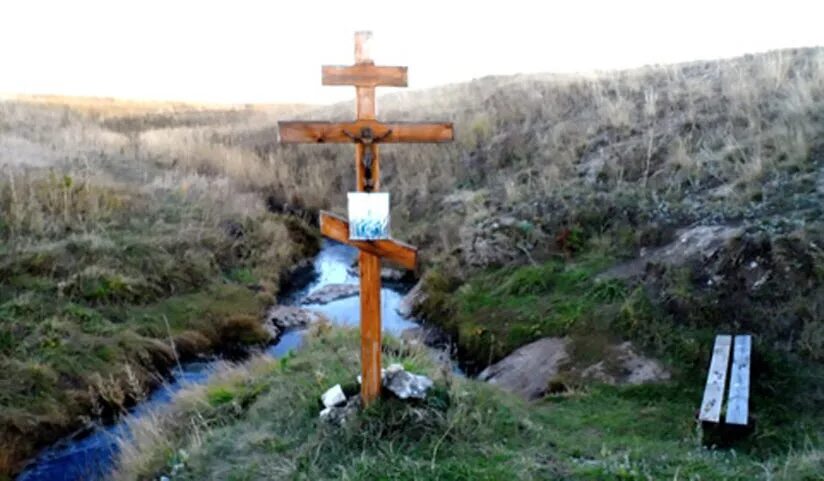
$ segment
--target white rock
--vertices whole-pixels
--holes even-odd
[[[323,315],[310,309],[293,306],[288,306],[276,305],[270,309],[267,316],[266,323],[280,329],[300,328],[320,322],[324,320]]]
[[[319,305],[326,304],[333,301],[359,295],[361,287],[357,284],[330,284],[312,292],[301,300],[301,304],[306,305]]]
[[[400,315],[406,318],[410,318],[416,309],[421,306],[426,299],[426,295],[423,289],[423,284],[420,280],[402,299],[398,305],[397,310]]]
[[[386,368],[381,369],[382,386],[395,394],[398,398],[403,399],[413,398],[420,399],[424,399],[428,391],[435,383],[426,376],[413,374],[406,371],[402,365],[397,363],[393,363]],[[358,374],[357,383],[362,384],[362,377]]]
[[[479,380],[488,382],[530,400],[540,398],[546,394],[551,382],[560,374],[572,374],[576,377],[611,384],[638,384],[668,380],[670,374],[660,362],[637,354],[630,342],[607,346],[603,349],[600,361],[587,367],[575,367],[569,365],[570,340],[566,338],[547,337],[523,346],[499,362],[488,367],[478,376]]]
[[[385,375],[382,383],[384,387],[395,394],[398,398],[403,399],[413,398],[418,399],[424,399],[428,391],[435,383],[426,376],[409,373],[399,364],[391,364],[385,371]]]
[[[343,406],[327,407],[321,411],[319,416],[321,420],[331,424],[341,426],[357,412],[360,405],[360,395],[355,395],[348,399]]]
[[[670,378],[670,374],[664,366],[657,360],[645,357],[636,353],[631,342],[624,343],[607,347],[604,351],[604,357],[608,358],[588,367],[581,372],[581,378],[590,379],[610,384],[630,384],[634,385],[655,382],[665,381]],[[607,364],[621,367],[609,369]]]
[[[681,266],[693,262],[705,262],[710,259],[733,240],[744,233],[742,228],[720,225],[705,225],[680,230],[676,234],[676,240],[670,244],[647,251],[643,257],[619,264],[596,276],[596,281],[615,278],[620,279],[628,279],[640,276],[644,274],[649,263],[671,266]]]
[[[321,397],[323,403],[326,408],[329,408],[344,404],[346,401],[346,397],[342,390],[340,384],[338,384],[326,391]]]
[[[568,340],[564,338],[547,337],[521,347],[497,363],[487,367],[484,371],[479,374],[478,379],[497,385],[503,389],[520,395],[527,399],[535,399],[544,395],[550,382],[557,374],[559,369],[568,358]]]
[[[387,368],[383,369],[382,370],[382,379],[387,375],[394,375],[394,374],[404,370],[403,366],[401,364],[397,363],[392,363],[394,364],[390,364]]]
[[[382,267],[380,271],[381,279],[388,282],[399,282],[406,276],[406,272],[402,270],[389,267]],[[354,264],[347,269],[348,274],[354,277],[359,277],[360,275],[359,267],[356,260]]]

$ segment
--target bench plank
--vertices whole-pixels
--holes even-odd
[[[734,337],[733,358],[730,375],[730,381],[725,421],[729,424],[748,425],[750,374],[751,344],[751,336],[747,335],[738,335]]]
[[[719,422],[722,404],[732,339],[731,335],[717,335],[715,340],[711,362],[699,415],[701,421]]]

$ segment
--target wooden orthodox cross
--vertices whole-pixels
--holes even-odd
[[[407,67],[375,66],[368,49],[372,32],[356,32],[355,37],[355,66],[322,66],[322,85],[351,85],[356,87],[356,120],[349,122],[284,121],[278,123],[280,143],[355,143],[356,191],[363,192],[379,191],[380,186],[379,143],[446,142],[453,140],[452,123],[384,123],[376,120],[375,87],[380,86],[407,87]],[[349,224],[345,219],[327,212],[320,212],[320,227],[323,235],[359,249],[361,326],[362,400],[367,405],[380,396],[381,378],[380,260],[384,258],[412,271],[417,265],[417,248],[390,239],[367,241],[350,240]]]

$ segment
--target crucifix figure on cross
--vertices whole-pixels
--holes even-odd
[[[375,117],[375,87],[380,86],[406,87],[407,83],[407,67],[375,66],[369,52],[370,32],[356,32],[355,37],[355,64],[351,66],[322,66],[322,85],[347,85],[356,87],[356,121],[347,122],[282,121],[278,123],[280,143],[355,143],[356,191],[361,192],[375,192],[380,190],[380,163],[378,143],[447,142],[453,140],[453,128],[451,123],[422,123],[378,122]],[[368,240],[351,240],[348,220],[328,212],[320,212],[320,228],[323,235],[332,239],[355,247],[359,250],[361,354],[362,376],[361,394],[364,404],[368,405],[379,396],[381,387],[381,370],[380,267],[381,259],[385,259],[407,269],[415,270],[417,266],[417,249],[401,242],[390,239]]]
[[[381,136],[375,137],[370,127],[363,127],[358,135],[352,134],[344,130],[344,134],[348,136],[353,141],[361,145],[364,152],[362,163],[364,171],[364,190],[371,193],[374,189],[374,185],[372,173],[373,160],[371,147],[374,143],[379,142],[389,136],[392,131],[388,130]]]

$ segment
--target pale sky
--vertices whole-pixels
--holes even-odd
[[[0,93],[42,93],[235,103],[252,102],[295,102],[324,103],[353,97],[353,88],[320,86],[321,64],[351,64],[354,30],[373,30],[373,56],[379,65],[408,65],[410,88],[422,88],[495,74],[546,72],[581,72],[725,57],[780,48],[824,45],[824,0],[783,0],[770,2],[727,0],[479,1],[418,0],[348,1],[247,1],[0,0]]]

